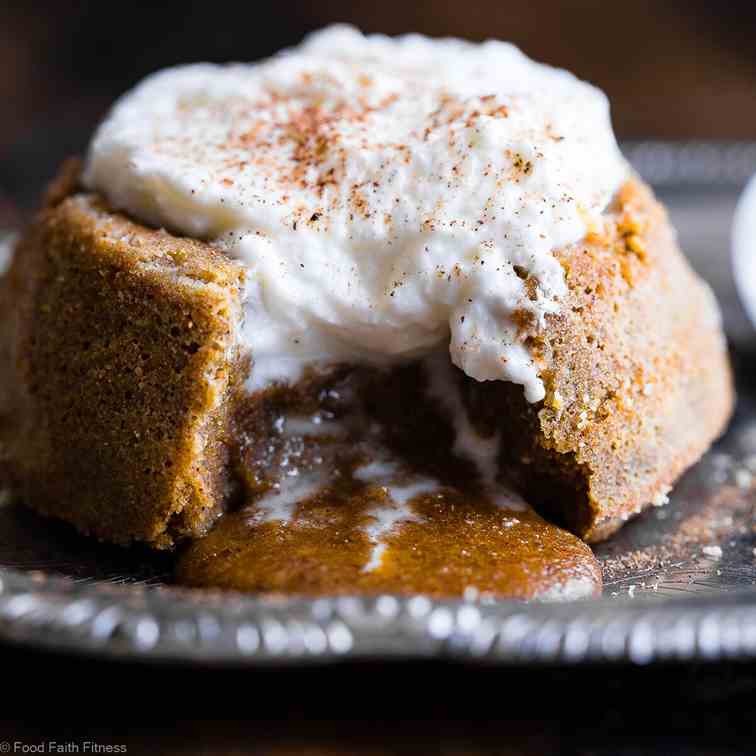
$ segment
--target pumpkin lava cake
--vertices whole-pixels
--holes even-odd
[[[176,570],[179,580],[194,585],[313,594],[388,591],[460,595],[472,587],[501,596],[560,598],[592,594],[600,589],[600,570],[585,542],[600,541],[649,504],[663,504],[672,485],[724,429],[734,403],[731,377],[716,301],[682,256],[665,211],[617,151],[604,95],[566,72],[535,63],[507,43],[370,36],[342,26],[310,36],[302,45],[256,65],[189,65],[155,74],[121,99],[97,131],[83,164],[67,163],[0,278],[0,474],[21,502],[104,540],[170,548],[184,541]]]

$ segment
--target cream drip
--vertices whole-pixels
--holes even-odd
[[[498,432],[489,437],[483,437],[477,432],[470,422],[467,411],[463,404],[454,374],[457,369],[442,355],[433,355],[424,361],[428,382],[428,393],[444,408],[451,419],[455,434],[454,453],[472,462],[476,467],[481,484],[494,503],[501,508],[518,511],[523,511],[529,508],[527,504],[511,490],[498,482],[500,447],[500,436]]]
[[[408,480],[402,476],[398,465],[390,461],[378,459],[356,470],[353,477],[366,483],[379,485],[389,498],[386,502],[367,511],[371,521],[366,527],[365,531],[372,545],[371,555],[363,569],[365,573],[380,567],[383,556],[388,547],[384,540],[386,536],[396,531],[398,524],[408,522],[422,522],[422,518],[409,506],[411,501],[420,495],[438,491],[442,485],[434,479],[423,477]]]

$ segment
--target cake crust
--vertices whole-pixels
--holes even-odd
[[[143,228],[109,211],[93,196],[71,193],[71,175],[67,187],[54,186],[48,203],[21,242],[4,286],[13,305],[7,317],[0,414],[5,474],[12,488],[26,504],[43,513],[67,520],[83,531],[120,544],[139,539],[164,548],[185,536],[201,533],[230,495],[231,482],[228,474],[230,399],[245,371],[235,340],[244,276],[242,268],[202,243]]]
[[[9,273],[1,282],[0,349],[0,471],[25,503],[41,512],[70,521],[81,530],[120,544],[140,539],[160,548],[203,533],[235,492],[233,418],[241,398],[240,388],[248,368],[236,345],[244,283],[243,268],[207,244],[147,228],[113,212],[95,195],[78,193],[73,174],[54,187],[47,205],[22,240]],[[663,209],[639,180],[630,180],[618,195],[603,221],[583,242],[557,252],[570,290],[559,312],[540,329],[523,315],[521,333],[539,359],[547,398],[529,405],[520,386],[498,382],[477,383],[460,373],[460,385],[472,420],[483,433],[502,433],[501,468],[535,506],[590,542],[603,539],[647,505],[661,502],[672,484],[724,429],[733,405],[732,379],[714,298],[683,258]]]
[[[569,291],[558,315],[550,316],[547,328],[537,333],[523,330],[547,367],[540,373],[546,386],[546,400],[536,405],[528,404],[513,385],[465,383],[469,407],[490,425],[494,418],[511,417],[514,421],[498,425],[504,436],[502,462],[508,474],[529,497],[533,505],[589,542],[602,541],[650,504],[663,504],[674,481],[695,462],[724,430],[734,406],[733,381],[718,308],[711,290],[692,270],[679,248],[665,210],[638,179],[627,182],[605,214],[603,227],[594,229],[583,242],[556,252],[564,268]]]

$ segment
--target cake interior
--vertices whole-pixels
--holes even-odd
[[[600,569],[589,548],[576,537],[541,518],[499,475],[502,435],[484,412],[468,413],[476,427],[476,456],[460,435],[472,436],[473,426],[461,430],[449,406],[462,410],[464,375],[443,354],[388,370],[343,367],[309,377],[294,387],[279,386],[241,401],[235,419],[233,465],[240,488],[236,500],[205,537],[190,543],[180,554],[177,571],[180,583],[245,591],[320,594],[394,592],[460,597],[470,590],[499,597],[560,599],[593,595],[601,589]],[[480,464],[486,456],[491,466]]]

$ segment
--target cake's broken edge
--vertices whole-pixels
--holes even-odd
[[[78,193],[76,165],[69,165],[48,192],[48,204],[22,240],[9,274],[0,283],[0,367],[0,474],[30,507],[71,522],[81,530],[120,544],[138,540],[168,548],[182,538],[202,534],[234,492],[229,458],[233,447],[231,423],[248,364],[238,350],[236,330],[240,322],[244,269],[206,244],[146,228],[112,211],[96,196]],[[495,423],[503,438],[501,466],[535,507],[590,542],[603,539],[650,503],[658,502],[681,473],[701,456],[726,425],[734,400],[731,373],[714,300],[680,253],[663,209],[639,180],[630,180],[605,215],[605,224],[581,243],[555,253],[564,267],[569,293],[558,315],[549,317],[547,329],[538,331],[526,317],[522,321],[523,338],[539,353],[547,396],[541,404],[529,405],[518,385],[465,380],[468,406],[482,425]]]
[[[735,406],[733,379],[716,301],[707,285],[698,277],[680,251],[667,215],[649,188],[634,178],[624,186],[604,215],[602,227],[593,229],[582,242],[556,252],[565,270],[568,294],[544,331],[530,335],[546,367],[542,372],[547,398],[537,405],[528,405],[517,386],[467,383],[472,399],[508,422],[500,422],[504,467],[535,508],[590,542],[602,541],[647,506],[663,503],[672,485],[688,467],[698,460],[725,428]]]
[[[187,535],[200,535],[233,493],[228,464],[232,398],[245,378],[246,363],[238,348],[244,269],[204,244],[136,226],[126,219],[109,213],[95,197],[74,193],[76,170],[69,167],[48,193],[48,202],[21,241],[3,285],[10,312],[4,313],[4,365],[0,367],[0,437],[6,478],[20,499],[35,510],[72,522],[81,531],[122,545],[138,539],[164,549]]]

